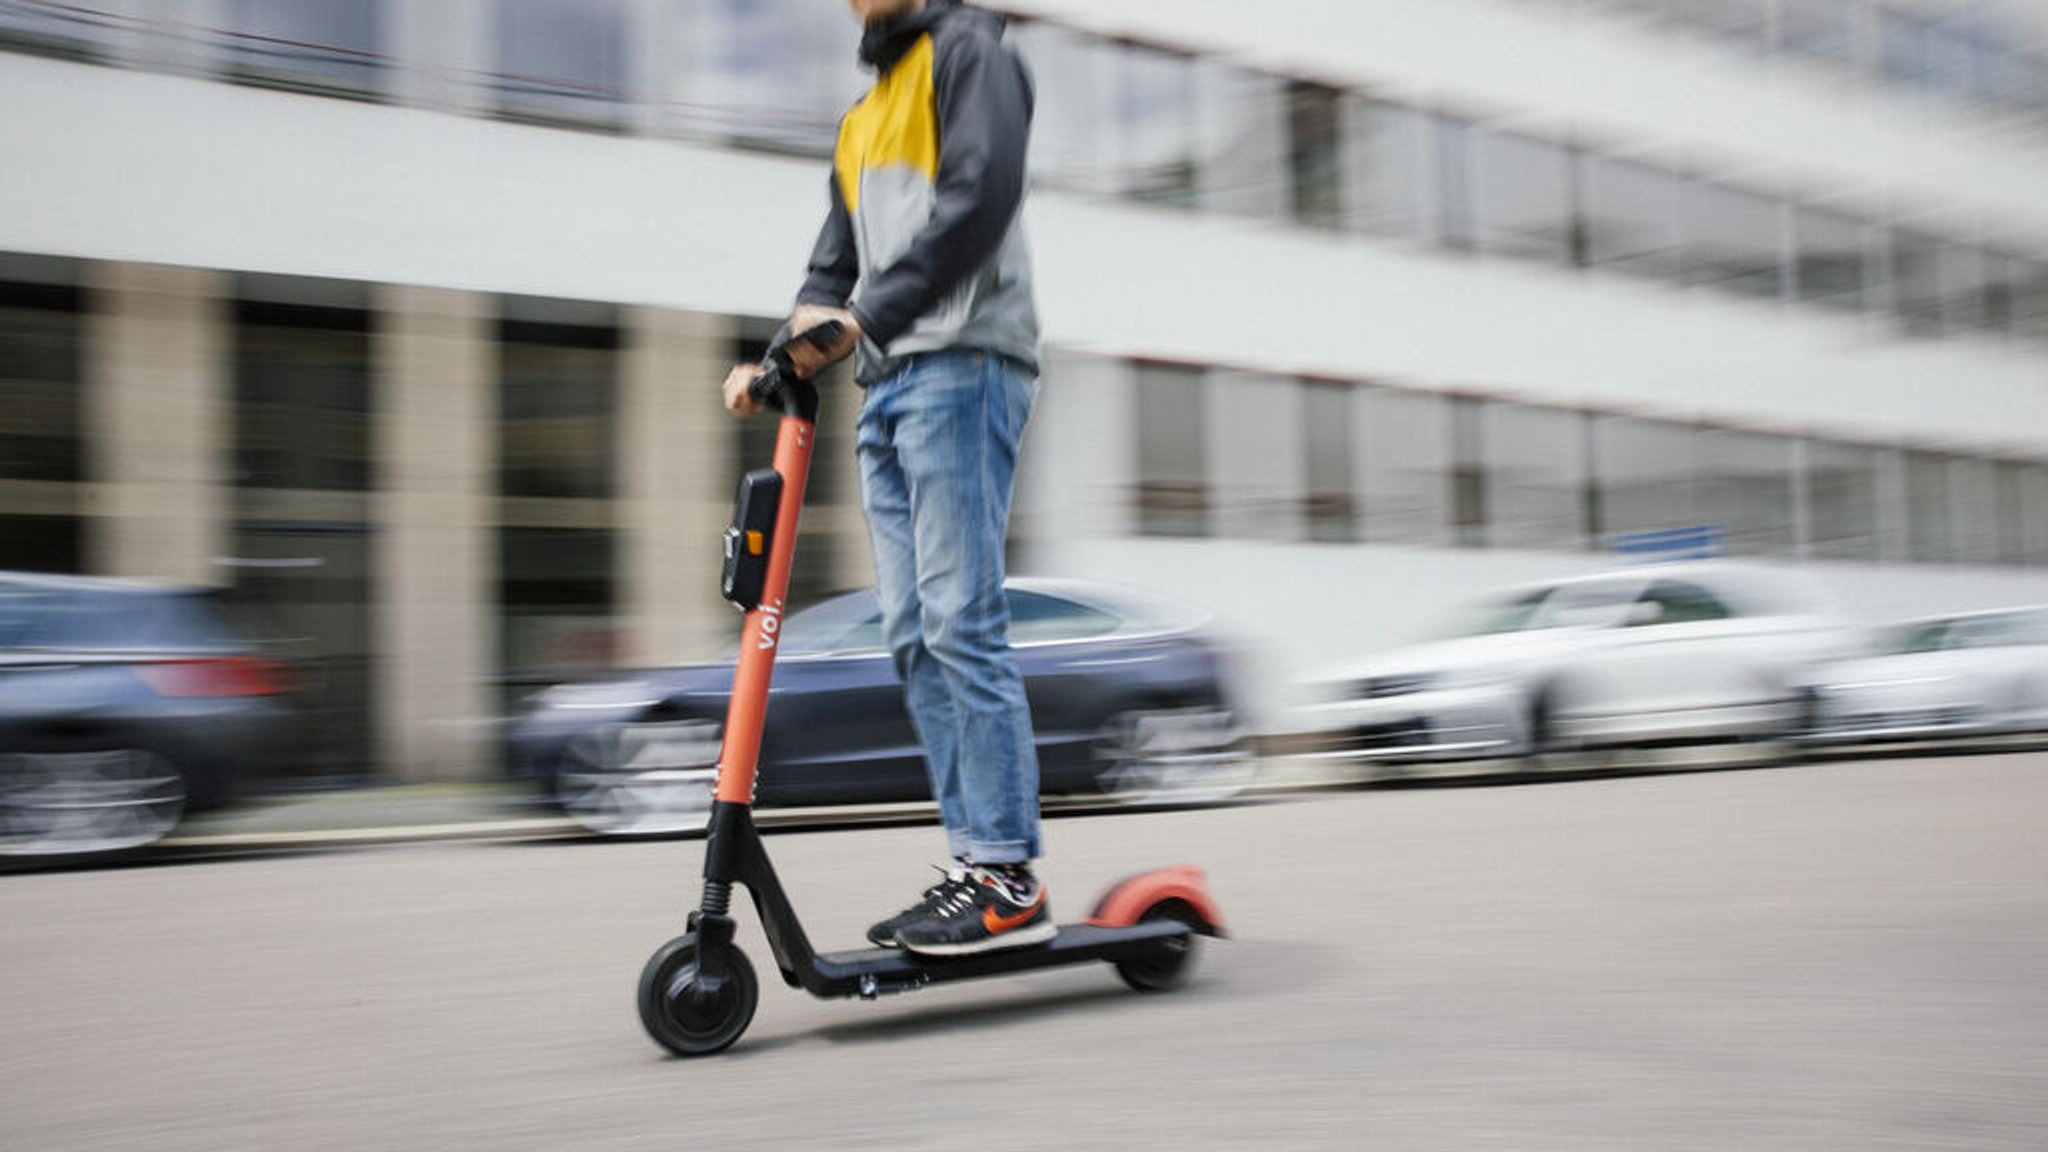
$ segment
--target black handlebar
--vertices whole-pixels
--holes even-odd
[[[779,404],[782,395],[793,382],[801,383],[789,354],[791,345],[804,340],[820,351],[829,351],[842,337],[845,328],[839,320],[828,320],[771,347],[766,356],[762,371],[749,386],[749,397],[760,403]]]

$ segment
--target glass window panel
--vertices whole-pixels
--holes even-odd
[[[237,307],[235,361],[235,483],[240,487],[364,493],[371,487],[371,401],[368,318],[362,311],[244,302]]]
[[[0,479],[70,482],[81,480],[80,325],[77,294],[73,289],[0,283]]]
[[[1846,0],[1779,0],[1777,24],[1777,43],[1780,51],[1793,56],[1841,64],[1852,63],[1855,57],[1855,27]]]
[[[1944,330],[1952,333],[1978,330],[1985,326],[1988,269],[1986,258],[1980,250],[1958,245],[1948,245],[1941,248],[1938,258],[1940,282],[1943,300],[1942,313]]]
[[[1492,547],[1574,549],[1584,547],[1584,488],[1586,483],[1584,418],[1577,412],[1495,401],[1483,408],[1481,451],[1486,465],[1487,543]]]
[[[1865,226],[1855,218],[1803,207],[1794,214],[1797,298],[1846,309],[1862,307],[1867,279],[1867,239]]]
[[[1116,191],[1110,159],[1115,149],[1110,112],[1114,73],[1113,45],[1068,29],[1035,21],[1013,26],[1008,36],[1031,68],[1035,83],[1035,100],[1030,144],[1030,164],[1034,178],[1050,185],[1088,191]]]
[[[830,155],[840,117],[863,92],[868,81],[857,62],[858,26],[808,0],[698,0],[675,8],[683,42],[669,87],[678,101],[671,113],[679,131],[689,135],[808,155]],[[1040,82],[1040,129],[1048,106],[1059,102]]]
[[[1355,465],[1353,446],[1353,389],[1347,384],[1309,381],[1304,383],[1304,506],[1309,538],[1314,541],[1345,542],[1355,540],[1358,503],[1354,488]]]
[[[71,516],[0,514],[0,570],[75,574],[83,571],[82,518]]]
[[[1346,95],[1341,101],[1340,173],[1336,181],[1346,228],[1374,234],[1415,238],[1434,237],[1437,225],[1436,191],[1438,158],[1432,116],[1407,106]]]
[[[2012,326],[2014,333],[2048,342],[2048,261],[2022,259],[2013,261],[2009,270],[2009,303]]]
[[[1761,55],[1769,44],[1771,28],[1768,0],[1666,0],[1666,18],[1675,27],[1687,34],[1709,40],[1745,53]]]
[[[1597,530],[1612,547],[1619,536],[1699,527],[1696,493],[1693,428],[1680,423],[1608,415],[1595,419],[1593,461],[1597,499]]]
[[[1997,512],[1996,473],[1993,462],[1986,459],[1959,456],[1952,459],[1949,466],[1950,508],[1949,538],[1952,558],[1960,563],[1987,564],[1997,563],[1999,546]]]
[[[499,113],[516,118],[608,126],[618,123],[627,94],[627,20],[623,0],[497,0],[494,5],[496,62],[490,79]]]
[[[1717,429],[1703,430],[1696,441],[1700,521],[1718,528],[1726,551],[1733,555],[1785,556],[1795,552],[1793,489],[1793,441],[1787,437]]]
[[[1767,298],[1781,296],[1784,277],[1779,203],[1764,196],[1709,183],[1693,183],[1686,186],[1682,198],[1681,266],[1686,283],[1711,285],[1739,295]]]
[[[384,63],[376,0],[230,0],[223,14],[227,22],[225,48],[229,68],[239,78],[291,87],[366,94],[376,90]]]
[[[1906,485],[1906,534],[1907,558],[1915,561],[1944,562],[1955,557],[1951,536],[1951,496],[1950,459],[1944,455],[1927,452],[1907,452],[1904,458],[1904,474]]]
[[[612,667],[620,660],[620,638],[615,621],[618,533],[609,528],[554,528],[505,525],[498,532],[498,596],[500,608],[500,654],[509,696],[528,685]]]
[[[1935,336],[1941,333],[1944,300],[1941,288],[1941,246],[1932,236],[1907,229],[1894,229],[1891,236],[1890,268],[1893,310],[1903,331],[1914,336]]]
[[[501,325],[499,336],[499,492],[505,497],[606,500],[613,495],[618,361],[616,328],[509,321]]]
[[[2002,254],[1986,252],[1984,256],[1984,277],[1983,328],[1996,333],[2007,333],[2012,331],[2014,278],[2017,272],[2017,262],[2010,257]]]
[[[1878,44],[1880,75],[1893,84],[1917,88],[1924,83],[1927,75],[1926,46],[1926,23],[1919,18],[1897,11],[1881,11],[1878,15]]]
[[[1482,418],[1484,413],[1484,401],[1469,397],[1453,397],[1450,402],[1452,438],[1451,511],[1455,542],[1464,546],[1483,546],[1486,542],[1486,531],[1492,510],[1488,507],[1487,461],[1484,455]]]
[[[1296,221],[1316,226],[1335,227],[1342,223],[1345,213],[1343,96],[1334,88],[1295,80],[1288,84],[1289,136],[1289,162],[1292,216]]]
[[[2017,483],[2018,493],[2017,501],[2021,558],[2029,567],[2048,568],[2048,463],[2035,463],[2021,467]]]
[[[2028,529],[2027,518],[2030,513],[2037,517],[2048,518],[2048,507],[2028,507],[2028,473],[2036,466],[2016,461],[2000,461],[1995,466],[1996,562],[2003,565],[2018,566],[2027,563]]]
[[[98,55],[117,34],[125,20],[105,10],[109,5],[76,3],[69,0],[0,0],[0,48],[69,57],[88,58]]]
[[[1647,276],[1670,277],[1676,274],[1679,242],[1679,180],[1673,173],[1633,163],[1588,155],[1583,159],[1582,178],[1586,259],[1592,265]]]
[[[1368,388],[1359,390],[1354,407],[1356,462],[1360,478],[1356,487],[1363,501],[1362,539],[1369,542],[1434,544],[1445,542],[1451,518],[1452,454],[1451,406],[1447,398],[1435,394],[1383,388]]]
[[[1433,117],[1436,188],[1436,239],[1446,247],[1458,250],[1470,249],[1474,238],[1471,145],[1473,127],[1468,121],[1446,116]]]
[[[1138,414],[1138,504],[1140,532],[1147,535],[1200,536],[1208,534],[1212,495],[1206,448],[1206,375],[1198,368],[1141,362],[1136,367]]]
[[[1524,136],[1478,128],[1472,134],[1471,158],[1473,223],[1478,247],[1486,252],[1554,263],[1575,263],[1577,249],[1571,153],[1558,145]]]
[[[1199,201],[1206,208],[1260,218],[1277,218],[1286,215],[1289,192],[1288,122],[1290,114],[1285,81],[1203,57],[1195,62],[1196,93],[1200,104],[1196,120],[1200,150],[1198,161]]]
[[[1805,485],[1809,555],[1826,559],[1874,560],[1881,556],[1878,512],[1879,481],[1881,464],[1879,450],[1865,446],[1815,441],[1807,444]]]
[[[1120,191],[1137,199],[1166,204],[1189,205],[1195,203],[1198,143],[1195,119],[1194,72],[1188,56],[1138,45],[1124,45],[1119,55],[1114,102],[1112,106],[1120,164]]]

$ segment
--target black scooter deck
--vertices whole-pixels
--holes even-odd
[[[819,954],[814,960],[818,985],[811,988],[822,995],[875,995],[918,988],[933,983],[1100,960],[1110,962],[1142,959],[1156,953],[1163,941],[1192,936],[1189,926],[1175,919],[1147,920],[1126,927],[1107,927],[1086,923],[1062,925],[1053,939],[1044,943],[953,957],[920,955],[903,949],[879,948]],[[796,979],[788,979],[793,986],[805,983]]]

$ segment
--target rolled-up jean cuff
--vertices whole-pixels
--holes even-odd
[[[1027,864],[1032,858],[1031,846],[1022,840],[992,843],[970,842],[967,858],[976,864]]]
[[[951,856],[961,859],[972,859],[971,852],[972,845],[970,835],[962,830],[949,829],[946,830],[948,851]]]

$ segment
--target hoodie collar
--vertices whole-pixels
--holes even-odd
[[[923,10],[876,23],[865,28],[859,48],[860,61],[883,73],[887,73],[921,36],[935,27],[957,8],[959,0],[928,0]]]

